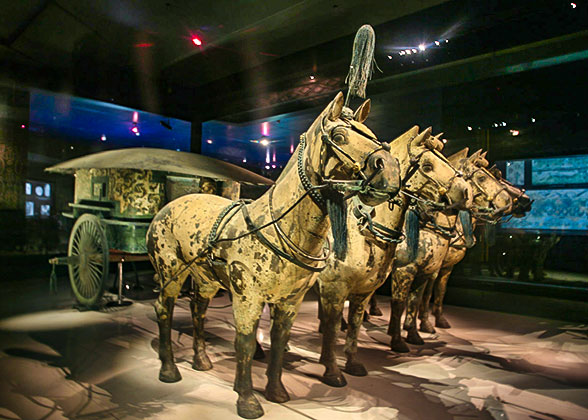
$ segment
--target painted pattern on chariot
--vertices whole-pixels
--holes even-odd
[[[158,212],[164,201],[164,192],[161,183],[157,183],[153,181],[153,172],[149,170],[122,169],[122,170],[110,170],[110,189],[114,200],[119,202],[121,214],[129,210],[135,215],[152,215]]]

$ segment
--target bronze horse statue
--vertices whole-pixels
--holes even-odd
[[[466,212],[460,212],[459,216],[452,212],[441,211],[424,203],[419,208],[420,229],[419,234],[418,249],[415,260],[410,260],[405,244],[400,244],[397,250],[391,278],[392,284],[391,312],[388,333],[391,337],[391,349],[397,352],[408,352],[409,348],[401,336],[401,329],[400,320],[408,299],[409,306],[419,302],[423,287],[428,281],[438,276],[452,240],[458,236],[457,229],[458,221],[462,223],[464,246],[468,248],[474,245],[470,215]],[[479,152],[466,159],[458,152],[448,159],[464,176],[472,185],[474,205],[481,208],[492,207],[500,208],[502,212],[512,207],[512,200],[496,179],[489,174],[480,175],[476,163],[480,157]],[[406,320],[407,334],[406,342],[413,344],[423,344],[423,340],[419,335],[411,317]],[[417,290],[417,293],[409,294],[411,290]],[[472,183],[473,175],[477,181]]]
[[[443,301],[447,287],[447,283],[454,266],[464,258],[467,251],[463,233],[463,227],[458,220],[456,237],[451,241],[440,270],[436,278],[431,278],[421,290],[425,289],[422,298],[418,298],[419,290],[411,291],[411,295],[417,295],[413,298],[409,298],[410,304],[407,309],[405,328],[410,328],[416,317],[417,305],[419,301],[418,316],[420,323],[419,330],[423,332],[434,333],[435,329],[428,319],[431,312],[435,318],[435,326],[441,328],[450,328],[450,324],[443,315]],[[498,208],[473,206],[472,211],[472,229],[481,224],[489,226],[495,224],[503,217],[511,215],[518,218],[523,217],[531,210],[532,201],[523,189],[518,188],[502,178],[501,172],[496,168],[487,169],[486,152],[481,154],[477,152],[479,157],[472,172],[465,175],[472,180],[477,195],[484,197],[486,201],[485,205],[493,206],[493,196],[485,196],[481,185],[486,177],[494,177],[500,184],[502,190],[509,194],[512,200],[512,206],[504,208]],[[456,154],[456,159],[466,159],[468,150],[467,148]],[[432,309],[429,302],[434,295]],[[476,184],[481,186],[476,188]]]
[[[391,270],[397,243],[403,239],[402,227],[406,213],[413,199],[428,200],[442,207],[451,206],[465,209],[471,202],[471,189],[469,185],[440,152],[443,144],[438,137],[432,136],[430,127],[419,134],[419,128],[415,126],[390,143],[392,155],[399,159],[402,182],[401,195],[396,201],[382,204],[373,208],[357,202],[348,207],[348,221],[349,249],[344,259],[329,259],[327,267],[318,276],[320,303],[319,307],[322,337],[322,349],[320,362],[326,367],[322,381],[332,386],[344,386],[347,382],[337,365],[335,349],[337,333],[345,301],[349,299],[349,312],[345,351],[346,359],[345,372],[355,376],[363,376],[368,373],[357,357],[358,335],[365,307],[374,291],[384,283]],[[409,232],[405,235],[414,241],[419,238]]]
[[[329,255],[328,230],[333,229],[333,251],[340,259],[346,254],[346,200],[354,195],[368,205],[376,205],[394,196],[400,188],[399,163],[389,152],[389,145],[380,141],[363,123],[369,114],[370,101],[366,101],[354,113],[344,105],[344,96],[340,92],[301,137],[301,141],[276,183],[260,198],[248,204],[215,196],[196,194],[184,196],[168,204],[155,217],[147,233],[149,255],[158,275],[161,291],[155,305],[160,334],[159,357],[162,363],[159,378],[165,382],[179,381],[181,376],[175,364],[170,339],[173,309],[183,283],[189,274],[194,280],[195,292],[191,305],[194,330],[194,355],[192,367],[197,370],[211,370],[212,364],[206,353],[203,326],[207,305],[220,288],[229,289],[233,296],[233,311],[236,329],[235,347],[237,363],[234,390],[238,393],[237,410],[239,415],[246,418],[256,418],[263,415],[263,410],[253,393],[251,373],[252,358],[256,348],[256,331],[264,303],[272,304],[271,351],[267,372],[266,399],[275,402],[288,402],[289,396],[281,381],[283,355],[292,324],[305,294],[315,281],[317,273],[322,270]]]

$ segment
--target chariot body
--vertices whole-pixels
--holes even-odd
[[[67,257],[52,258],[49,263],[67,265],[73,293],[81,306],[94,307],[102,296],[109,273],[109,263],[118,263],[119,273],[119,301],[122,284],[122,262],[147,261],[146,232],[154,216],[170,201],[187,194],[196,193],[211,193],[235,200],[242,198],[254,198],[272,184],[271,180],[229,163],[197,154],[152,148],[132,148],[101,152],[70,160],[48,168],[48,172],[75,175],[74,202],[68,204],[72,211],[62,213],[64,217],[75,220],[69,239]]]

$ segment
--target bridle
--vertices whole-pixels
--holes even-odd
[[[447,210],[452,209],[455,205],[436,202],[419,197],[421,192],[429,183],[435,184],[440,195],[445,195],[451,188],[455,179],[464,176],[461,172],[454,168],[444,155],[438,152],[436,148],[428,148],[416,155],[412,153],[412,143],[416,137],[413,135],[407,144],[407,150],[410,166],[401,182],[401,193],[409,198],[412,202],[419,202],[429,207],[433,207],[439,210]],[[447,163],[454,173],[447,183],[443,183],[431,176],[422,169],[420,161],[424,155],[429,152],[432,153],[441,160]],[[408,183],[417,172],[427,180],[415,191],[411,191]]]
[[[486,201],[490,203],[490,207],[486,208],[474,205],[471,209],[473,216],[485,223],[497,223],[498,219],[497,218],[509,208],[511,208],[514,202],[512,197],[506,185],[489,173],[486,168],[475,165],[477,166],[473,171],[466,173],[464,178],[472,185],[474,186],[477,191],[474,195],[474,200],[479,196],[483,196]],[[492,180],[500,185],[499,190],[491,196],[478,182],[475,176],[477,172],[482,172]],[[509,204],[500,208],[496,208],[495,200],[501,193],[507,193]],[[521,191],[521,195],[517,199],[525,193]]]
[[[368,133],[360,130],[353,124],[338,124],[327,133],[324,124],[326,117],[322,117],[320,138],[321,146],[319,165],[315,173],[319,182],[319,186],[341,192],[346,192],[344,199],[348,199],[357,194],[389,195],[389,192],[382,192],[374,188],[369,183],[383,170],[383,166],[378,165],[370,176],[365,174],[370,157],[374,154],[383,150],[389,152],[391,147],[386,143],[381,142]],[[341,131],[350,129],[380,146],[366,154],[362,164],[355,159],[340,146],[334,138],[341,137],[340,142],[344,140],[344,135]],[[306,132],[300,136],[297,159],[297,171],[303,188],[308,191],[310,196],[323,212],[326,212],[325,198],[312,182],[305,169]],[[329,153],[334,154],[340,162],[348,161],[352,173],[358,175],[360,179],[354,180],[337,180],[325,178],[325,166],[329,159]]]

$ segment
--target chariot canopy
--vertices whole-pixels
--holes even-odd
[[[232,164],[209,157],[198,154],[153,148],[127,148],[96,153],[66,161],[48,168],[45,170],[52,173],[72,174],[79,169],[129,169],[148,170],[211,178],[226,181],[233,181],[241,183],[272,185],[273,181],[250,171]]]

